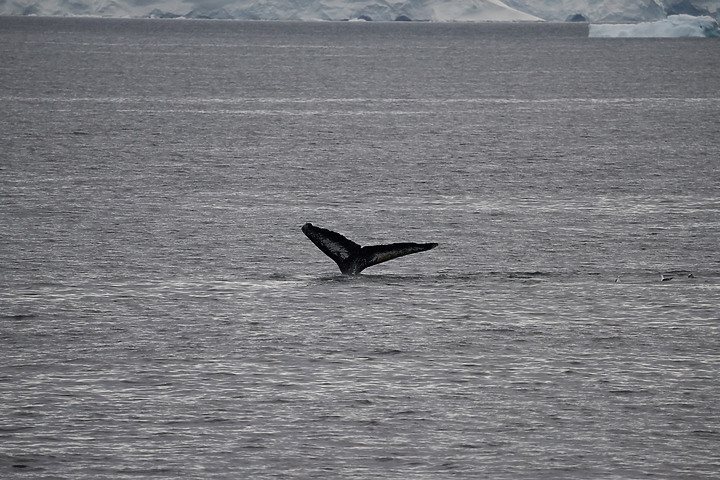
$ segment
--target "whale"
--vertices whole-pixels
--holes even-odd
[[[416,243],[406,242],[383,245],[362,246],[333,231],[315,226],[310,223],[305,223],[302,227],[303,232],[317,247],[337,264],[342,274],[347,275],[357,275],[365,269],[372,266],[400,257],[429,250],[437,247],[438,243]]]

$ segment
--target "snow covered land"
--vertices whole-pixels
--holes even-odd
[[[681,14],[720,17],[720,1],[716,0],[479,0],[235,0],[0,0],[0,15],[68,16],[198,18],[259,20],[347,20],[392,21],[399,20],[444,22],[517,21],[580,21],[613,23],[624,22],[645,22],[665,19],[668,15]]]
[[[688,15],[673,15],[662,21],[633,24],[591,24],[589,30],[589,37],[720,37],[717,20],[707,16],[696,17]]]

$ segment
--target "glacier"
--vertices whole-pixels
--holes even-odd
[[[720,2],[716,0],[479,0],[241,0],[0,0],[0,15],[75,16],[138,18],[201,18],[255,20],[359,20],[388,21],[403,20],[445,22],[520,21],[563,21],[576,20],[594,23],[609,23],[646,22],[666,19],[667,15],[682,14],[720,18]]]
[[[683,14],[689,14],[695,16],[711,16],[720,20],[720,1],[716,0],[503,0],[507,5],[542,18],[547,21],[567,21],[576,16],[592,23],[631,23],[655,21],[665,19],[668,15]]]
[[[543,19],[508,6],[499,0],[407,0],[403,1],[381,0],[72,0],[0,0],[0,15],[77,16],[120,17],[126,18],[169,17],[257,20],[297,20],[320,21],[357,20],[388,21],[402,20],[444,22],[458,21],[463,22],[498,21],[542,21]]]
[[[635,24],[590,24],[589,29],[589,37],[595,37],[615,38],[622,37],[720,37],[720,31],[716,20],[708,16],[698,16],[684,15],[670,15],[667,19],[655,22],[647,22]]]

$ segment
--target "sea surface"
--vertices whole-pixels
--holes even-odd
[[[0,17],[0,477],[39,479],[195,478],[200,479],[699,479],[720,477],[720,43],[712,39],[590,39],[583,24],[525,24],[309,23]],[[299,230],[305,221],[340,232],[358,243],[438,242],[439,248],[372,267],[356,277],[346,277]]]

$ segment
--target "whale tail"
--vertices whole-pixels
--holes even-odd
[[[436,247],[438,243],[426,243],[422,244],[406,242],[402,243],[395,243],[387,245],[361,246],[338,233],[327,229],[316,227],[309,223],[303,225],[302,230],[311,241],[337,264],[343,274],[354,275],[371,266],[399,257],[432,249]]]

